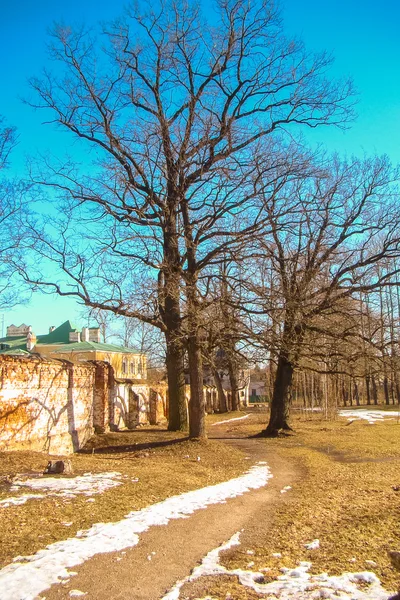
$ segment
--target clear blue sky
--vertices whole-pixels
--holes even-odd
[[[396,0],[336,0],[332,1],[310,0],[282,0],[283,13],[288,34],[301,37],[310,50],[326,50],[334,55],[336,59],[332,72],[333,77],[352,76],[359,93],[358,118],[349,131],[343,132],[332,129],[320,129],[313,133],[312,140],[325,144],[329,150],[350,154],[388,154],[393,163],[400,163],[400,3]],[[20,0],[16,2],[0,0],[0,36],[1,76],[0,113],[19,129],[20,143],[14,153],[12,169],[15,173],[22,172],[24,157],[51,149],[52,153],[65,146],[69,139],[49,126],[41,125],[41,114],[22,104],[20,98],[29,95],[28,78],[39,73],[47,61],[46,53],[47,31],[54,21],[92,24],[118,16],[126,4],[123,0],[106,1],[98,0]],[[36,294],[32,304],[5,314],[5,324],[29,322],[38,333],[46,330],[49,325],[57,325],[68,318],[77,320],[82,308],[77,309],[74,302]]]

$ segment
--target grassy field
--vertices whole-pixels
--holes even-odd
[[[312,561],[312,573],[339,574],[348,571],[373,570],[387,589],[398,589],[399,573],[393,569],[387,555],[389,549],[400,550],[400,425],[396,419],[374,424],[356,420],[350,423],[343,417],[328,422],[319,415],[294,413],[292,421],[295,432],[281,439],[261,440],[273,452],[297,465],[298,479],[289,492],[278,497],[265,516],[270,522],[267,536],[254,536],[243,545],[233,548],[223,556],[222,561],[227,568],[247,568],[251,549],[252,570],[270,569],[265,576],[266,582],[278,576],[282,567],[294,567],[302,560]],[[3,566],[16,556],[31,554],[50,543],[70,537],[97,522],[117,521],[130,511],[162,500],[169,496],[229,479],[245,471],[249,464],[240,452],[219,442],[190,443],[182,435],[155,428],[144,428],[138,431],[97,436],[88,444],[86,452],[72,456],[74,473],[117,471],[128,477],[138,478],[138,482],[129,481],[96,497],[93,503],[82,495],[72,499],[48,497],[42,500],[32,500],[24,505],[0,510],[0,524],[2,531],[0,559]],[[1,453],[0,460],[0,500],[11,495],[9,481],[19,473],[41,472],[45,468],[47,456],[36,453]],[[205,583],[200,580],[195,583],[189,598],[204,597],[206,588],[212,598],[223,599],[231,597],[250,600],[258,597],[252,590],[241,588],[233,577],[219,577]],[[267,414],[255,413],[252,418],[234,422],[233,431],[241,436],[251,436],[265,427]],[[227,415],[209,415],[208,420],[211,432],[216,421],[240,417],[244,413],[231,413]],[[303,545],[317,538],[321,541],[319,551],[307,550]],[[73,522],[67,528],[64,522]]]
[[[372,570],[381,580],[386,589],[398,589],[400,581],[400,574],[391,566],[387,550],[400,550],[400,426],[395,420],[371,425],[364,421],[355,421],[349,424],[343,417],[329,423],[316,415],[304,417],[296,416],[291,420],[296,432],[288,437],[264,441],[273,451],[296,462],[301,476],[290,492],[284,494],[266,516],[271,522],[268,538],[252,538],[252,546],[248,544],[231,549],[223,557],[222,562],[228,569],[239,568],[246,569],[249,562],[248,548],[253,550],[251,570],[270,569],[265,576],[266,582],[278,576],[282,567],[295,567],[301,561],[312,561],[311,572],[335,574]],[[228,597],[250,599],[258,597],[253,591],[239,587],[235,579],[225,577],[214,580],[214,585],[206,584],[210,597],[224,599]],[[244,421],[242,426],[249,435],[257,433],[265,422],[265,415],[259,415],[250,424]],[[320,550],[307,550],[304,545],[315,539],[320,539]],[[280,553],[282,557],[273,557],[274,553]]]
[[[96,436],[87,445],[87,452],[76,454],[70,457],[75,475],[116,471],[127,477],[125,482],[119,486],[92,497],[94,502],[82,495],[74,498],[55,497],[49,496],[43,499],[33,499],[22,505],[0,508],[0,526],[2,540],[0,547],[0,565],[4,566],[20,555],[29,555],[54,542],[75,536],[78,530],[89,528],[94,523],[120,520],[129,512],[163,500],[170,496],[223,481],[241,474],[249,466],[241,453],[217,441],[189,443],[183,435],[152,427],[132,432],[112,433]],[[43,472],[48,458],[45,454],[29,452],[2,452],[0,456],[0,500],[19,494],[10,490],[10,481],[20,474],[37,474]],[[23,493],[33,493],[27,487]],[[138,478],[136,483],[131,478]]]

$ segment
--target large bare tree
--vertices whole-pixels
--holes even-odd
[[[340,340],[355,334],[355,327],[359,328],[359,322],[351,318],[360,296],[397,283],[399,270],[395,260],[400,252],[400,211],[398,205],[398,189],[392,184],[398,177],[385,158],[361,161],[355,160],[344,162],[336,158],[308,173],[302,173],[289,177],[277,177],[273,185],[269,185],[260,199],[267,217],[267,222],[257,241],[255,268],[246,285],[253,293],[254,310],[267,315],[266,327],[259,332],[273,353],[277,365],[274,384],[269,424],[262,435],[275,436],[282,430],[290,429],[288,420],[293,374],[308,344],[314,339],[311,355],[322,363],[321,371],[328,371],[327,359],[324,355],[328,340]],[[389,266],[383,271],[376,267],[384,264]]]
[[[192,438],[205,436],[200,337],[197,316],[200,309],[199,274],[241,236],[254,231],[255,225],[239,218],[249,207],[258,185],[253,160],[268,138],[282,144],[302,126],[343,125],[352,115],[350,82],[330,81],[326,76],[331,60],[326,54],[309,54],[300,42],[286,39],[274,2],[267,0],[253,2],[221,0],[207,16],[195,2],[160,2],[147,11],[142,4],[129,10],[124,18],[104,27],[98,39],[94,39],[85,31],[57,25],[51,54],[61,71],[31,80],[36,96],[30,103],[48,113],[48,119],[70,133],[90,153],[80,166],[77,160],[60,163],[53,161],[34,179],[57,190],[68,199],[68,217],[62,219],[62,232],[35,244],[37,250],[60,265],[64,277],[55,282],[40,273],[30,273],[28,278],[36,284],[49,285],[61,294],[74,295],[90,306],[141,319],[162,329],[166,338],[171,430],[185,427],[183,356],[187,346],[191,373],[190,434]],[[80,223],[88,222],[89,243],[70,231],[77,214]],[[140,285],[142,281],[149,298],[137,299]],[[182,294],[185,298],[185,315],[182,314]]]

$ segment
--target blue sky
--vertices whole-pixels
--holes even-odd
[[[327,148],[345,154],[388,154],[393,163],[400,163],[400,37],[398,31],[400,20],[400,4],[395,0],[333,0],[288,0],[282,4],[287,33],[302,38],[310,50],[327,50],[336,58],[331,76],[339,77],[352,76],[359,93],[358,119],[347,132],[326,128],[315,131],[310,137],[310,141],[324,143]],[[11,173],[22,174],[25,157],[49,150],[56,152],[68,148],[68,138],[51,127],[41,125],[42,115],[21,103],[21,97],[29,96],[28,78],[41,72],[42,67],[48,63],[46,55],[47,31],[54,21],[92,24],[118,16],[127,2],[120,0],[109,1],[93,0],[20,0],[16,2],[0,0],[0,46],[2,91],[0,95],[0,114],[19,128],[20,142],[12,157]],[[37,293],[31,304],[5,314],[5,324],[29,322],[37,332],[45,332],[49,325],[57,325],[68,318],[78,321],[82,308],[69,300],[46,296]]]

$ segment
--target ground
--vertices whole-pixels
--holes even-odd
[[[50,495],[55,491],[47,491],[44,498],[33,498],[18,506],[3,503],[6,499],[29,493],[36,494],[37,490],[21,488],[11,492],[11,480],[18,483],[17,473],[41,471],[45,465],[44,455],[12,453],[1,456],[0,523],[3,532],[0,558],[4,566],[20,555],[30,555],[59,540],[75,539],[80,530],[87,530],[97,523],[118,522],[133,510],[138,511],[146,506],[163,506],[163,500],[173,495],[183,498],[188,490],[203,489],[228,480],[240,481],[241,475],[249,466],[266,463],[274,477],[261,485],[228,500],[224,504],[211,502],[184,519],[175,514],[167,524],[143,530],[131,547],[97,554],[73,570],[77,574],[43,592],[46,599],[73,597],[79,591],[96,600],[104,598],[159,599],[171,588],[173,598],[253,599],[258,598],[318,597],[314,595],[298,596],[266,595],[262,587],[282,576],[282,569],[292,569],[305,561],[312,563],[308,569],[310,575],[326,572],[331,576],[349,572],[371,572],[377,576],[386,590],[396,590],[400,579],[388,560],[387,550],[400,550],[400,520],[399,423],[395,412],[373,424],[354,415],[326,422],[321,415],[297,414],[293,420],[295,433],[278,440],[250,439],[265,424],[266,414],[254,412],[245,419],[244,414],[214,415],[208,418],[210,442],[192,444],[180,436],[156,428],[95,437],[85,453],[72,457],[75,477],[91,471],[81,481],[97,476],[91,490],[74,495]],[[372,575],[358,581],[355,589],[362,595],[333,595],[342,598],[388,598],[372,582]],[[218,575],[197,577],[176,590],[175,582],[186,578],[200,562],[200,575],[217,569]],[[242,572],[255,575],[249,584],[237,575]],[[0,590],[0,599],[25,600],[28,596],[4,596]],[[229,550],[217,551],[228,540]],[[0,572],[7,574],[13,565]],[[216,555],[221,564],[215,567]],[[204,559],[213,550],[212,558]]]

